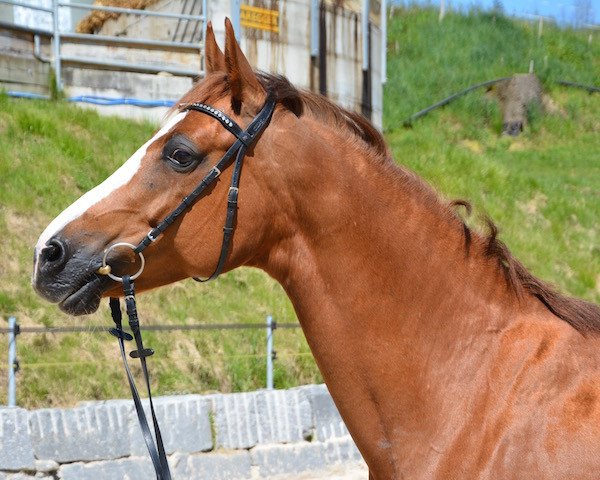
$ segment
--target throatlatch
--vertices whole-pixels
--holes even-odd
[[[119,299],[111,296],[109,303],[115,327],[109,331],[118,339],[122,358],[142,433],[157,476],[157,480],[171,480],[171,475],[161,434],[153,404],[146,358],[154,354],[152,349],[144,348],[137,310],[134,281],[143,272],[145,261],[142,251],[152,243],[189,207],[193,204],[210,185],[214,183],[235,156],[231,185],[228,192],[227,207],[221,250],[214,272],[207,279],[194,279],[203,282],[214,279],[222,272],[229,253],[237,216],[237,206],[241,168],[247,150],[267,126],[273,114],[277,102],[273,95],[269,95],[262,109],[245,130],[241,129],[237,123],[219,110],[202,103],[194,103],[183,106],[182,111],[194,110],[208,115],[219,121],[237,139],[233,144],[193,191],[183,199],[181,203],[136,245],[120,242],[113,244],[105,250],[99,274],[107,275],[113,280],[122,282],[127,316],[132,335],[124,331],[122,325],[122,314]],[[113,274],[107,262],[108,253],[116,247],[128,247],[140,256],[141,268],[132,276],[126,275],[119,277]],[[125,341],[135,340],[137,349],[130,352],[130,357],[139,359],[147,391],[154,432],[153,436],[145,414],[139,394],[125,354]]]

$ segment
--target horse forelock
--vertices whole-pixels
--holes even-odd
[[[178,112],[187,105],[195,102],[208,103],[215,102],[227,96],[229,92],[227,84],[227,74],[220,72],[216,72],[207,75],[206,77],[197,83],[187,92],[183,95],[178,104],[174,105],[168,113],[168,115]]]

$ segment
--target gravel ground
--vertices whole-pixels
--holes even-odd
[[[297,475],[290,475],[270,477],[268,480],[368,480],[368,470],[366,464],[363,462],[356,462],[337,466],[321,471],[315,471],[308,473],[304,473]]]

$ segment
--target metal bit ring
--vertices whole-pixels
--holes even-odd
[[[132,244],[125,242],[117,242],[106,248],[102,260],[102,266],[99,270],[103,270],[102,272],[98,271],[98,273],[107,275],[110,278],[114,280],[123,283],[123,278],[115,275],[110,272],[110,266],[106,264],[107,257],[111,250],[120,247],[128,247],[135,251],[136,246]],[[145,258],[141,252],[137,252],[140,258],[141,264],[140,268],[135,274],[130,276],[131,280],[135,280],[140,276],[144,269],[145,265]]]

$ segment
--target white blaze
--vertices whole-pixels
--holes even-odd
[[[187,111],[181,112],[169,119],[161,129],[149,140],[132,155],[125,163],[103,182],[86,193],[68,207],[52,221],[40,236],[36,245],[35,250],[34,280],[37,273],[37,268],[39,256],[47,241],[60,231],[68,224],[79,217],[94,205],[109,195],[117,189],[130,181],[138,170],[147,150],[151,144],[167,133],[178,123],[185,118]]]

